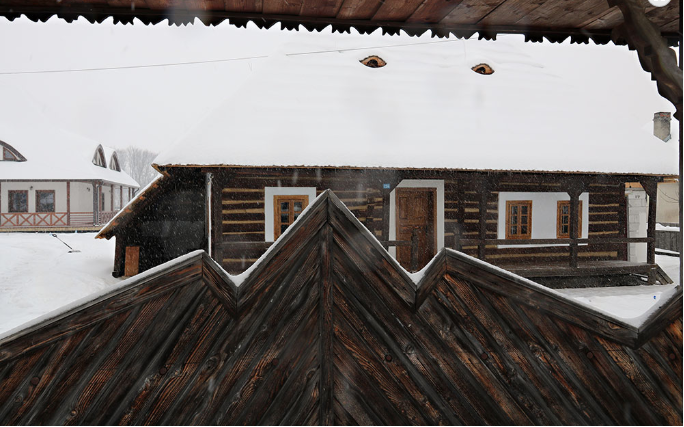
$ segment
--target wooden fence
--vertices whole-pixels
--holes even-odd
[[[326,193],[280,238],[240,285],[201,251],[136,276],[115,291],[0,340],[0,422],[6,424],[154,424],[194,425],[233,424],[432,424],[682,424],[682,345],[681,290],[638,328],[597,312],[526,280],[449,249],[439,252],[417,285],[332,193]]]
[[[656,230],[655,235],[656,248],[681,254],[682,236],[681,232],[677,231],[661,230]]]

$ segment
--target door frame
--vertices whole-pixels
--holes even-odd
[[[396,240],[397,231],[396,214],[396,188],[427,188],[436,190],[435,207],[435,223],[436,245],[435,253],[438,253],[444,246],[444,180],[403,179],[390,193],[389,235],[389,240]],[[389,247],[389,253],[396,259],[396,247]]]

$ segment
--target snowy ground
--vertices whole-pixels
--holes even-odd
[[[59,238],[81,253],[68,253],[69,249],[49,233],[0,233],[0,334],[33,319],[120,281],[112,276],[114,249],[114,239],[107,241],[94,238],[95,233],[70,233],[58,234]]]
[[[58,234],[59,238],[82,252],[69,254],[69,249],[49,233],[0,233],[0,334],[65,305],[120,282],[111,276],[114,252],[114,240],[94,240],[95,233]],[[609,288],[568,289],[559,291],[577,300],[624,319],[637,318],[659,301],[661,296],[679,283],[679,257],[657,256],[656,260],[674,281],[676,285]]]

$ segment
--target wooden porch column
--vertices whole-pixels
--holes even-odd
[[[486,244],[486,227],[487,209],[487,205],[491,188],[491,182],[487,177],[478,181],[478,187],[481,192],[480,194],[479,207],[479,232],[478,255],[479,260],[485,260]]]
[[[99,208],[100,200],[99,202],[100,197],[100,193],[99,188],[96,181],[92,181],[93,191],[93,224],[91,225],[96,225],[98,222],[98,216]]]
[[[653,180],[644,180],[640,182],[648,197],[648,203],[647,236],[649,240],[647,243],[647,264],[655,264],[655,234],[656,218],[657,196],[657,181]]]
[[[574,190],[569,192],[570,198],[570,224],[569,229],[571,242],[570,243],[570,267],[578,267],[578,245],[577,240],[579,237],[579,218],[580,214],[579,209],[579,198],[581,191]]]
[[[67,226],[70,226],[70,210],[71,212],[70,206],[71,202],[70,197],[70,183],[68,180],[66,183],[66,190],[67,196],[66,200],[67,206]]]
[[[382,230],[381,239],[385,248],[388,249],[387,241],[389,240],[390,216],[390,194],[392,189],[383,188],[382,193],[382,202],[383,206],[382,217]]]
[[[222,216],[222,189],[224,188],[228,178],[222,170],[218,173],[214,173],[211,182],[211,232],[212,258],[221,265],[223,265],[223,234],[222,229],[223,225]]]
[[[586,187],[585,183],[576,179],[568,179],[563,187],[570,197],[570,222],[569,226],[570,242],[569,248],[570,256],[569,267],[578,267],[578,240],[580,233],[580,222],[579,199],[581,193],[585,191]]]

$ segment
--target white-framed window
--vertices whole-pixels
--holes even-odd
[[[265,187],[264,197],[265,233],[265,242],[273,242],[278,237],[275,232],[276,222],[275,218],[276,212],[276,207],[280,208],[280,206],[276,206],[276,202],[280,202],[289,203],[291,198],[292,206],[287,208],[292,209],[291,216],[289,211],[287,212],[288,218],[286,226],[295,221],[295,208],[294,203],[296,199],[301,201],[305,199],[299,196],[306,196],[306,201],[307,205],[313,202],[316,196],[316,187]],[[279,225],[282,226],[282,221],[279,217]],[[283,227],[279,227],[280,232],[284,231]],[[279,214],[282,214],[282,209],[279,209]],[[301,205],[302,210],[307,206]],[[294,196],[290,198],[281,196]]]
[[[507,207],[513,206],[510,202],[526,201],[530,203],[529,224],[530,239],[558,239],[558,222],[559,202],[571,200],[567,192],[500,192],[498,199],[498,212],[497,239],[508,239],[506,231],[507,219]],[[588,236],[589,223],[588,219],[589,199],[589,192],[580,194],[580,217],[584,219],[581,223],[579,235],[583,237]],[[545,246],[556,246],[555,245],[499,245],[499,247],[522,247]],[[559,245],[568,245],[562,243]]]

